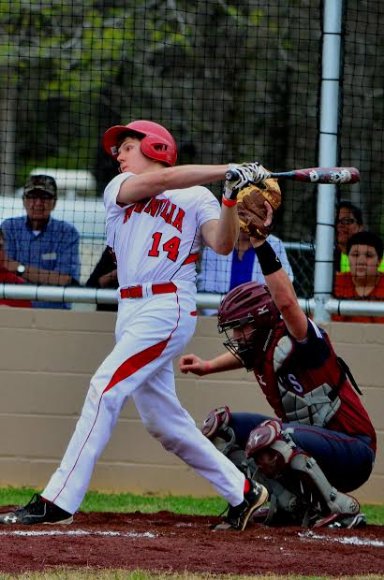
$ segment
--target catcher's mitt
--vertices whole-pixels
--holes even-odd
[[[267,210],[265,206],[265,201],[269,202],[273,210],[277,210],[281,203],[281,192],[278,184],[277,179],[270,178],[262,182],[259,186],[251,185],[241,189],[237,197],[238,202],[237,206],[240,225],[240,229],[252,237],[260,239],[264,239],[270,234],[271,226],[264,226],[267,216]]]

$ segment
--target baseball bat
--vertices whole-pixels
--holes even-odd
[[[352,184],[360,181],[360,174],[358,169],[354,167],[313,167],[311,168],[297,169],[284,172],[270,172],[266,170],[266,177],[263,179],[272,178],[285,179],[303,182],[325,184]],[[229,170],[226,174],[226,178],[229,182],[238,179],[235,168],[234,170]]]

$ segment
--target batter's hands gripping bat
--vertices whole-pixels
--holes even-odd
[[[291,180],[311,183],[328,184],[352,184],[360,181],[360,174],[358,169],[354,167],[314,167],[310,168],[299,169],[283,172],[270,172],[265,169],[265,174],[262,179],[258,179],[255,183],[270,178],[286,179]],[[236,170],[229,170],[226,174],[226,179],[229,181],[237,179]]]

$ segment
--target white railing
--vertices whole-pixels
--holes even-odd
[[[117,303],[117,291],[108,289],[99,289],[79,287],[64,287],[0,284],[0,299],[13,299],[52,302],[80,303],[95,304],[105,303],[110,304]],[[380,316],[384,316],[384,302],[376,302],[345,300],[339,300],[334,298],[330,298],[324,303],[328,314],[355,315]],[[224,295],[209,293],[197,293],[197,307],[200,309],[217,309]],[[300,298],[299,301],[300,306],[307,315],[311,315],[314,313],[316,306],[314,298],[306,299]]]

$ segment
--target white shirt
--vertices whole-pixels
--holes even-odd
[[[106,222],[107,244],[114,250],[116,257],[119,283],[121,287],[152,282],[163,282],[173,280],[196,281],[196,262],[188,262],[188,256],[200,253],[202,243],[201,226],[206,222],[220,217],[220,205],[210,190],[202,186],[166,191],[154,197],[131,203],[122,207],[115,202],[122,182],[133,175],[127,172],[115,177],[107,186],[104,193],[104,202],[106,210]]]

